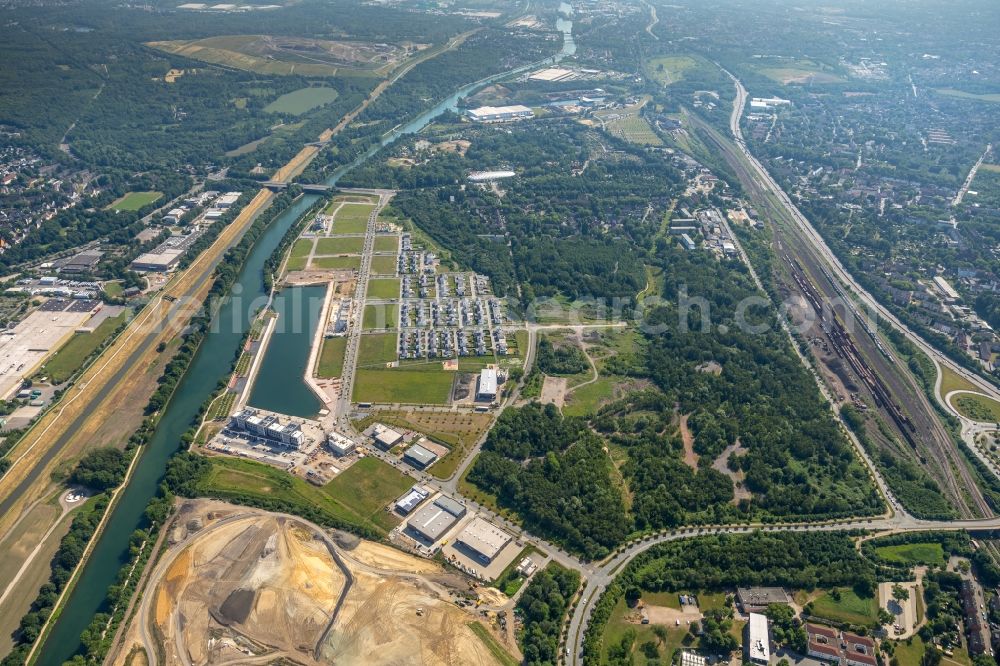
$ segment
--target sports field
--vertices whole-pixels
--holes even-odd
[[[301,115],[313,109],[330,103],[338,97],[338,92],[332,88],[319,86],[321,87],[307,87],[282,95],[263,108],[266,113],[281,113],[295,115]]]
[[[108,205],[107,209],[119,211],[137,211],[146,206],[157,201],[163,196],[163,192],[153,191],[139,191],[128,193]]]

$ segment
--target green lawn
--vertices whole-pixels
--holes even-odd
[[[286,265],[287,271],[296,271],[305,269],[308,257],[312,250],[313,246],[313,239],[300,238],[295,241],[290,251],[289,258]]]
[[[378,278],[376,279],[370,279],[367,286],[367,298],[372,299],[396,299],[400,297],[400,280],[397,278]]]
[[[358,353],[358,368],[382,367],[386,363],[394,361],[398,358],[397,349],[397,335],[392,333],[381,333],[383,334],[363,335],[360,341]]]
[[[398,321],[398,306],[394,304],[381,304],[377,305],[366,305],[364,309],[363,318],[363,330],[384,329],[396,329]]]
[[[121,211],[137,211],[146,206],[157,201],[163,196],[163,192],[153,191],[139,191],[128,193],[111,203],[106,209]]]
[[[613,399],[616,379],[604,376],[600,376],[595,382],[580,387],[568,395],[562,411],[565,416],[583,416],[592,412],[601,405]]]
[[[342,376],[347,337],[324,338],[316,370],[317,377],[325,378],[330,378]]]
[[[357,254],[362,252],[364,245],[364,236],[346,236],[344,237],[331,237],[319,238],[317,242],[316,253],[322,255],[347,254]]]
[[[310,265],[312,269],[341,270],[356,270],[360,268],[361,260],[360,256],[355,255],[353,256],[325,257],[318,257],[314,256]]]
[[[450,394],[455,373],[439,369],[431,371],[398,368],[380,369],[359,369],[357,369],[353,400],[357,402],[420,404],[447,404]]]
[[[884,546],[876,548],[876,554],[880,559],[890,562],[909,565],[924,564],[945,564],[947,561],[941,544],[934,542],[929,543],[915,543]]]
[[[397,236],[393,235],[389,236],[376,236],[374,240],[374,246],[373,248],[375,252],[390,252],[397,253],[399,245]]]
[[[107,282],[103,284],[103,291],[111,298],[116,298],[122,295],[124,288],[120,282]]]
[[[371,261],[371,274],[396,275],[397,261],[396,256],[385,255],[374,255]]]
[[[925,650],[925,646],[922,640],[919,636],[915,635],[906,641],[902,641],[895,643],[894,657],[898,660],[900,666],[920,666]]]
[[[41,373],[49,376],[52,382],[60,383],[66,380],[81,366],[88,356],[110,336],[126,318],[126,312],[115,317],[109,318],[100,323],[93,332],[75,334],[42,366]]]
[[[608,663],[608,648],[619,646],[630,630],[635,632],[635,638],[631,646],[629,663],[642,666],[651,662],[639,647],[648,641],[654,642],[657,646],[659,653],[658,663],[667,664],[671,663],[673,653],[682,648],[695,646],[697,641],[691,634],[688,627],[667,626],[667,639],[665,643],[658,638],[652,625],[633,624],[625,619],[630,611],[624,600],[620,599],[613,610],[602,637],[604,649],[600,663]]]
[[[348,234],[357,233],[364,233],[367,229],[368,218],[374,207],[366,204],[352,203],[346,203],[340,209],[335,217],[333,227],[334,233],[344,233]]]
[[[265,113],[282,113],[294,115],[300,115],[312,109],[329,103],[335,100],[339,94],[332,88],[319,86],[302,88],[282,95],[263,108]]]
[[[872,625],[877,619],[878,604],[875,598],[861,598],[850,588],[837,588],[840,593],[840,601],[835,600],[828,591],[812,602],[814,615],[834,621],[863,625]]]
[[[207,496],[233,500],[257,500],[282,503],[289,512],[318,512],[331,520],[365,527],[383,534],[388,534],[387,520],[373,511],[367,511],[380,491],[386,493],[399,487],[392,482],[392,477],[383,477],[383,472],[376,470],[376,478],[364,499],[353,497],[351,502],[345,496],[352,492],[359,492],[360,482],[351,477],[334,487],[340,477],[322,489],[282,470],[250,460],[223,456],[209,458],[213,467],[198,485],[198,492]],[[410,484],[408,479],[405,484],[399,494]],[[377,459],[365,459],[383,465]],[[392,467],[384,466],[394,473]]]
[[[335,500],[373,523],[390,529],[399,521],[384,511],[384,507],[405,492],[413,483],[412,479],[389,465],[373,457],[367,457],[359,460],[324,487],[323,491]]]

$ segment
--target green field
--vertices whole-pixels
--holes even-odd
[[[313,240],[300,238],[295,241],[290,251],[289,258],[286,265],[286,270],[292,271],[305,270],[307,259],[313,248]]]
[[[378,305],[366,305],[364,309],[363,318],[363,330],[384,329],[393,329],[397,328],[398,320],[398,306],[394,304],[380,304]]]
[[[387,363],[397,360],[397,336],[393,333],[380,333],[382,334],[363,335],[360,340],[358,352],[358,368],[374,368],[383,367]]]
[[[343,369],[343,365],[346,348],[346,337],[337,337],[324,339],[318,361],[316,371],[316,375],[321,378],[332,378],[341,376]]]
[[[442,370],[439,363],[432,369],[423,370],[398,368],[380,369],[358,369],[354,386],[353,402],[420,404],[447,404],[450,394],[455,373]]]
[[[697,66],[698,62],[694,59],[688,56],[660,56],[650,59],[646,64],[646,69],[650,77],[664,85],[669,85],[677,82],[684,78],[684,72]]]
[[[250,460],[220,456],[210,458],[212,468],[198,486],[199,492],[208,496],[236,500],[243,498],[282,502],[290,512],[303,511],[317,511],[330,519],[365,527],[386,535],[393,525],[391,517],[375,507],[384,498],[386,504],[410,486],[410,480],[375,458],[362,459],[358,464],[369,461],[366,466],[348,476],[349,469],[322,489],[284,471]],[[358,478],[370,475],[371,479]]]
[[[394,235],[390,236],[376,236],[374,240],[374,252],[390,252],[394,253],[398,252],[399,243],[397,236]]]
[[[125,320],[127,313],[123,313],[117,316],[107,319],[100,323],[94,331],[85,333],[75,333],[42,367],[40,372],[49,376],[53,383],[61,383],[69,378],[83,363],[118,327]]]
[[[333,228],[334,233],[347,234],[364,233],[367,229],[368,218],[374,207],[370,205],[357,203],[347,203],[340,208],[339,212],[335,216]]]
[[[861,598],[850,588],[838,588],[840,595],[840,600],[835,600],[829,592],[825,592],[812,602],[813,612],[815,616],[828,619],[837,622],[843,622],[860,625],[873,625],[877,619],[878,604],[876,598]]]
[[[946,96],[971,100],[995,103],[1000,103],[1000,93],[974,94],[951,88],[939,88],[934,90],[939,94]]]
[[[1000,423],[1000,403],[984,395],[978,395],[960,394],[952,398],[952,403],[960,413],[969,418],[981,422]]]
[[[810,83],[814,84],[841,83],[845,82],[844,78],[806,65],[787,67],[766,67],[756,68],[759,73],[775,81],[785,85],[792,84],[803,84]]]
[[[108,205],[107,209],[119,211],[137,211],[144,207],[157,201],[163,196],[163,192],[153,191],[139,191],[128,193]]]
[[[374,457],[366,457],[359,460],[329,483],[322,489],[332,498],[373,523],[391,529],[398,521],[390,514],[384,511],[385,506],[404,493],[412,484],[412,479]]]
[[[397,260],[395,256],[385,255],[374,255],[371,260],[371,274],[392,275],[396,275]]]
[[[398,299],[400,296],[400,280],[397,278],[382,278],[380,279],[371,279],[368,281],[366,297],[370,299]]]
[[[565,416],[583,416],[592,412],[602,405],[614,399],[614,389],[619,380],[609,377],[601,376],[592,383],[579,387],[568,394],[562,411]]]
[[[263,108],[266,113],[282,113],[294,115],[301,115],[315,108],[328,104],[337,98],[338,93],[335,89],[327,87],[307,87],[282,95]]]
[[[890,562],[909,565],[924,564],[938,564],[943,565],[947,562],[942,545],[935,542],[929,543],[915,543],[884,546],[876,548],[876,554],[880,559]]]
[[[361,263],[361,257],[357,255],[351,256],[318,257],[314,256],[310,264],[310,268],[322,270],[359,270]]]
[[[123,294],[124,288],[120,282],[105,282],[103,285],[103,290],[109,297],[114,298],[121,296]]]
[[[364,237],[360,236],[348,236],[344,237],[333,237],[319,238],[317,242],[316,253],[322,255],[349,254],[356,254],[361,253],[364,247]]]

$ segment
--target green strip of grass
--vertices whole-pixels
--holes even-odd
[[[43,365],[41,373],[47,375],[53,383],[61,383],[73,375],[93,352],[110,336],[116,331],[127,316],[124,312],[118,316],[106,319],[98,325],[94,331],[86,333],[77,333],[64,345]]]
[[[343,370],[343,365],[346,347],[346,337],[331,338],[324,339],[321,350],[317,366],[316,373],[320,378],[328,378],[341,377]]]

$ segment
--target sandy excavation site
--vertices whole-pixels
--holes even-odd
[[[234,664],[254,663],[351,664],[498,664],[485,643],[467,625],[478,620],[486,627],[488,623],[465,598],[471,593],[466,578],[445,571],[441,566],[382,545],[344,535],[332,537],[299,519],[209,501],[186,502],[170,536],[174,542],[152,570],[142,601],[123,640],[116,664],[136,663],[137,653],[145,652],[151,664]],[[504,643],[501,635],[492,631],[498,643]]]

